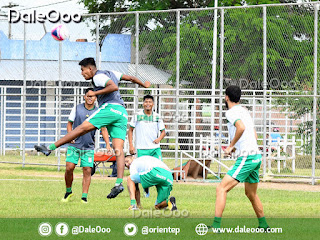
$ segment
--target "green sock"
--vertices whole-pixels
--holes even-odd
[[[121,178],[117,178],[115,185],[116,186],[120,185],[123,181],[123,179]]]
[[[131,205],[136,205],[136,200],[134,199],[131,200]]]
[[[49,146],[49,150],[53,150],[52,151],[56,149],[57,148],[54,143],[50,145]]]
[[[267,228],[268,226],[267,222],[266,221],[265,217],[261,217],[263,218],[258,218],[259,226],[259,227],[263,228]]]
[[[82,193],[82,198],[87,198],[88,193]]]
[[[72,187],[68,188],[66,188],[66,191],[67,193],[71,193],[72,191]]]
[[[220,228],[221,224],[221,217],[215,217],[212,225],[213,228]]]

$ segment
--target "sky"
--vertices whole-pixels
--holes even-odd
[[[8,14],[8,8],[4,8],[4,6],[8,6],[10,2],[18,6],[12,8],[10,9],[16,10],[22,13],[29,13],[35,11],[40,12],[45,14],[52,10],[60,11],[58,12],[63,13],[78,13],[83,14],[87,13],[87,11],[82,3],[78,3],[79,0],[0,0],[0,15]],[[86,38],[90,41],[93,39],[90,33],[90,31],[94,26],[91,24],[88,25],[84,23],[77,24],[73,23],[66,24],[69,30],[70,34],[70,40],[73,41],[79,38]],[[46,32],[50,32],[51,28],[55,25],[46,21],[46,24],[35,23],[37,24],[27,24],[27,39],[34,40],[41,39]],[[24,25],[22,21],[18,23],[11,24],[11,29],[12,39],[23,39],[23,29]],[[0,18],[0,28],[8,37],[9,31],[9,25],[8,21],[2,16]]]

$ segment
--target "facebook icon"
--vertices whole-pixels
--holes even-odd
[[[68,224],[63,222],[58,222],[60,223],[57,223],[55,227],[55,231],[56,235],[61,236],[66,236],[69,232],[69,228]]]

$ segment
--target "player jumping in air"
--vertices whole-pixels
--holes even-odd
[[[171,172],[167,165],[160,160],[154,157],[150,156],[143,156],[136,159],[131,155],[125,157],[125,164],[130,170],[130,175],[127,180],[128,187],[131,203],[129,210],[137,210],[140,205],[140,191],[138,185],[140,182],[143,188],[148,188],[154,186],[156,187],[158,193],[155,205],[155,209],[163,209],[167,207],[172,211],[177,210],[175,198],[171,196],[169,200],[168,199],[172,189],[173,177]]]
[[[259,170],[261,163],[261,159],[262,157],[258,148],[257,141],[257,136],[252,119],[248,111],[239,104],[241,93],[241,89],[237,86],[229,86],[226,90],[225,102],[228,110],[226,113],[226,117],[228,121],[228,126],[231,142],[229,146],[225,150],[225,155],[230,155],[235,149],[235,153],[238,157],[232,169],[227,172],[222,181],[218,186],[216,190],[216,195],[215,216],[212,228],[220,228],[222,215],[226,204],[227,193],[232,189],[240,182],[245,182],[245,193],[250,201],[258,219],[259,226],[257,227],[266,229],[269,228],[264,215],[262,204],[257,194],[257,190],[259,179]]]
[[[51,145],[48,148],[43,145],[39,146],[34,146],[36,150],[43,153],[47,156],[54,150],[62,145],[70,142],[76,138],[98,128],[106,127],[112,139],[112,143],[116,156],[118,177],[115,184],[107,198],[114,198],[125,189],[122,184],[124,169],[124,155],[123,148],[126,135],[128,116],[127,112],[124,106],[124,102],[120,95],[118,86],[120,80],[130,81],[146,88],[150,87],[150,82],[146,81],[144,84],[137,77],[122,74],[114,71],[102,71],[97,69],[95,61],[93,58],[84,58],[79,64],[81,67],[81,75],[87,80],[92,80],[94,87],[94,91],[89,91],[87,96],[97,96],[99,106],[98,110],[79,126]]]

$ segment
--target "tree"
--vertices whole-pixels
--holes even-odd
[[[267,59],[268,69],[267,73],[268,89],[279,90],[286,90],[298,95],[312,92],[313,84],[313,6],[304,4],[299,6],[271,7],[267,9]],[[233,80],[244,79],[247,84],[244,88],[257,89],[262,89],[263,71],[263,16],[262,8],[252,8],[248,9],[225,9],[224,40],[224,77]],[[213,10],[203,11],[180,11],[180,82],[185,83],[184,87],[211,89],[212,68]],[[140,39],[139,43],[140,49],[147,51],[147,57],[142,62],[153,65],[173,75],[169,80],[171,84],[175,84],[176,74],[176,22],[175,13],[158,13],[140,14],[139,23]],[[143,10],[162,10],[182,8],[209,7],[214,6],[214,1],[204,0],[200,1],[170,0],[132,0],[129,5],[125,0],[104,1],[100,3],[96,1],[81,0],[90,12],[117,12]],[[135,26],[134,16],[114,17],[107,17],[102,32],[118,32],[129,31],[134,34]],[[290,111],[297,113],[292,117],[297,119],[313,111],[311,98],[299,97],[299,102],[290,97],[277,99],[278,103],[288,102]],[[288,2],[295,2],[290,0],[250,0],[246,1],[230,0],[221,0],[218,5],[223,6],[249,5]],[[312,134],[312,122],[305,122],[299,127],[298,134]],[[218,39],[217,60],[217,80],[219,77],[220,41]],[[317,133],[317,143],[320,139],[320,135]],[[316,119],[320,119],[319,111]],[[310,142],[306,147],[310,150]],[[320,123],[316,122],[319,130]]]

